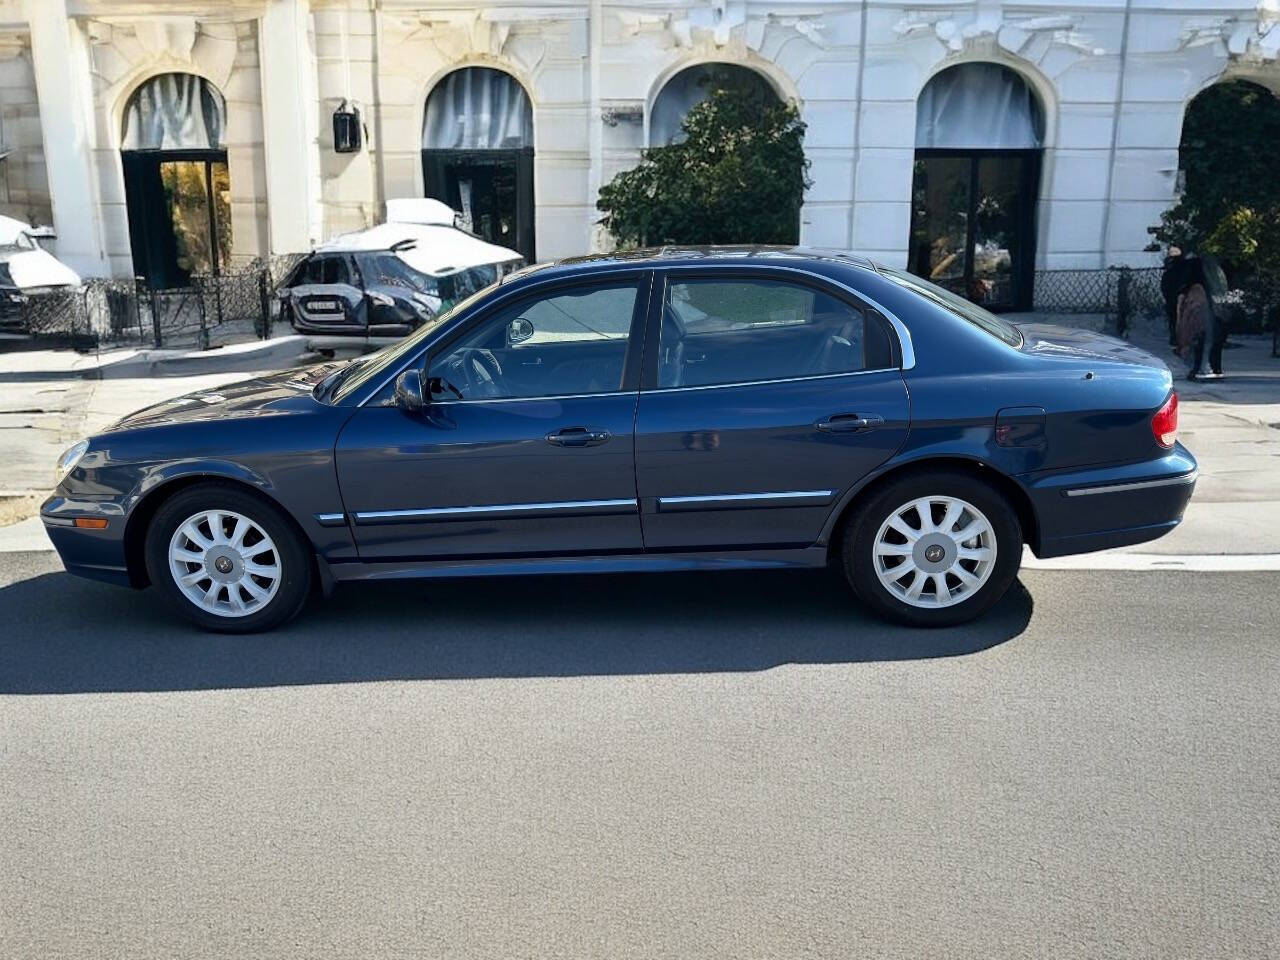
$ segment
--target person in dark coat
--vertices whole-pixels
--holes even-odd
[[[1178,346],[1177,325],[1177,308],[1179,296],[1184,288],[1183,275],[1185,260],[1181,247],[1171,243],[1164,261],[1160,284],[1162,296],[1164,301],[1170,344],[1174,346]]]
[[[1221,359],[1224,337],[1220,336],[1204,266],[1198,257],[1188,257],[1182,267],[1182,286],[1176,303],[1176,352],[1186,360],[1190,367],[1189,380],[1222,378]]]

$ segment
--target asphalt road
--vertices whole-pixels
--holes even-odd
[[[987,621],[952,633],[905,632],[868,619],[830,576],[798,573],[488,580],[348,588],[272,637],[222,638],[192,633],[155,608],[152,597],[71,580],[48,554],[0,554],[0,957],[109,957],[895,957],[1274,957],[1280,954],[1280,616],[1276,573],[1127,573],[1031,571]]]

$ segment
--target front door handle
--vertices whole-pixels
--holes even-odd
[[[547,434],[545,438],[547,442],[553,445],[564,447],[582,447],[598,445],[607,442],[611,437],[609,431],[601,429],[593,429],[585,427],[568,427],[556,432]]]
[[[833,415],[817,422],[815,426],[819,431],[828,432],[857,432],[873,429],[884,424],[884,418],[877,415],[870,415],[860,416],[855,413]]]

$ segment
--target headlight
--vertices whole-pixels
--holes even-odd
[[[61,483],[87,453],[90,442],[86,439],[80,441],[66,451],[58,458],[55,468],[55,487]]]
[[[375,291],[368,291],[367,295],[372,303],[380,306],[391,307],[395,305],[395,300],[391,297],[385,294]]]

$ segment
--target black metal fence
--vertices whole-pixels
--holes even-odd
[[[194,277],[187,287],[153,290],[142,280],[91,279],[75,290],[42,294],[9,311],[3,325],[39,341],[61,341],[83,349],[107,345],[131,345],[203,349],[224,344],[267,338],[280,332],[275,291],[303,254],[254,261],[240,270],[218,276]],[[1067,314],[1104,314],[1122,334],[1133,317],[1161,311],[1160,268],[1115,268],[1086,270],[1040,270],[1034,276],[1033,307],[1037,312]]]
[[[273,336],[279,318],[275,290],[302,255],[257,260],[239,270],[215,276],[194,276],[186,286],[162,289],[152,288],[142,279],[128,280],[93,278],[74,290],[46,292],[32,297],[9,311],[5,325],[11,332],[25,335],[34,341],[66,344],[82,349],[111,345],[201,349]]]

